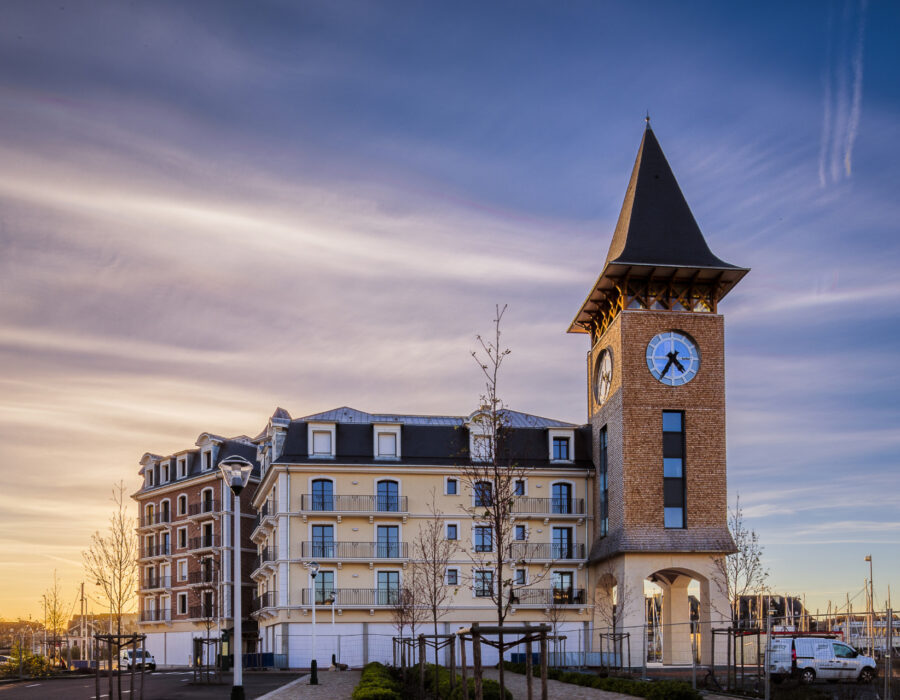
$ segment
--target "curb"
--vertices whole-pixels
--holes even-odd
[[[308,674],[304,674],[298,678],[257,698],[255,700],[271,700],[279,693],[284,690],[303,684],[308,678]]]

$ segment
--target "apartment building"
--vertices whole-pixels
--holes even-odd
[[[233,574],[233,502],[231,492],[222,479],[217,463],[225,458],[236,454],[254,461],[257,449],[249,437],[226,438],[209,433],[202,433],[193,447],[165,456],[147,453],[140,460],[141,489],[132,495],[139,507],[137,529],[139,544],[139,626],[142,633],[147,634],[147,647],[161,665],[186,665],[197,657],[192,639],[206,635],[207,627],[215,637],[232,628]],[[248,568],[255,549],[249,537],[255,514],[250,503],[258,478],[258,466],[241,503],[242,519],[242,568]],[[244,623],[245,649],[254,650],[256,625],[249,617]],[[242,583],[245,617],[252,597],[248,569]]]
[[[389,638],[397,633],[391,614],[408,573],[416,564],[414,543],[424,521],[433,518],[431,503],[438,509],[445,538],[456,543],[445,573],[445,584],[453,591],[440,631],[454,630],[473,621],[496,622],[496,609],[491,597],[493,572],[484,565],[485,554],[493,551],[491,528],[467,507],[480,505],[460,466],[470,462],[478,435],[476,416],[428,416],[371,414],[346,407],[293,420],[281,409],[269,422],[265,436],[258,441],[261,480],[253,504],[258,514],[251,537],[258,550],[251,577],[256,589],[252,610],[259,623],[260,650],[286,655],[290,666],[307,666],[311,657],[313,601],[319,612],[317,655],[321,662],[339,651],[338,636],[344,639],[344,660],[364,647],[368,658],[350,658],[360,664],[390,650]],[[512,538],[507,559],[519,565],[513,570],[515,597],[509,616],[516,621],[546,622],[546,608],[562,609],[562,628],[584,629],[589,619],[587,552],[592,537],[592,494],[591,428],[508,410],[506,415],[509,461],[516,469]],[[309,568],[314,561],[320,567],[314,581]],[[381,644],[360,642],[380,638]]]

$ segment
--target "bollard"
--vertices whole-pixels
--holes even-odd
[[[310,685],[318,685],[317,664],[317,660],[312,658],[310,668]]]

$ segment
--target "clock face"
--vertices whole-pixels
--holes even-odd
[[[662,383],[671,386],[679,386],[687,383],[694,378],[700,366],[700,354],[696,343],[686,334],[676,331],[666,331],[655,336],[647,346],[646,354],[647,366],[653,376]]]
[[[612,373],[612,356],[610,350],[606,347],[598,357],[595,367],[594,390],[595,401],[599,404],[603,404],[608,397],[611,385]]]

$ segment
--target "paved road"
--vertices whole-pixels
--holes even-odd
[[[229,698],[232,679],[231,674],[223,674],[223,683],[219,685],[193,684],[193,672],[173,671],[160,671],[145,675],[144,700],[197,700]],[[0,685],[0,700],[96,700],[94,676],[60,679],[27,681],[10,685]],[[244,673],[244,687],[247,698],[257,698],[294,680],[303,674],[279,673]],[[123,678],[123,699],[131,699],[129,678],[126,674]],[[109,698],[108,678],[101,678],[101,698]],[[138,676],[134,696],[138,697]],[[113,700],[117,700],[118,694],[114,693]]]

